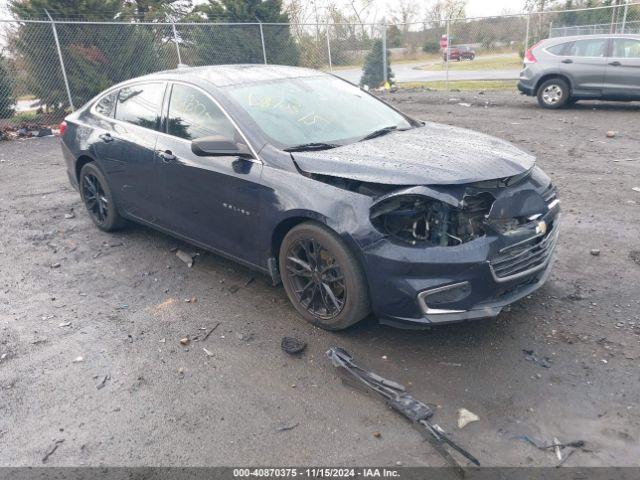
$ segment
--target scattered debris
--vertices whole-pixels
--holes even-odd
[[[636,263],[640,265],[640,251],[636,251],[630,251],[629,256],[630,259]]]
[[[591,255],[594,256],[599,256],[600,254],[600,250],[598,249],[591,249],[590,252]]]
[[[55,269],[59,268],[62,265],[58,262],[52,264],[51,263],[50,268]]]
[[[203,347],[204,348],[202,348],[205,354],[209,357],[213,357],[213,353],[209,350],[208,349]]]
[[[335,367],[340,367],[350,374],[349,378],[344,378],[344,382],[359,387],[368,387],[370,393],[375,393],[385,399],[388,405],[409,420],[425,439],[430,442],[433,448],[453,467],[460,476],[464,478],[464,472],[457,461],[444,446],[448,446],[474,464],[479,466],[480,462],[472,455],[447,437],[443,429],[439,426],[430,422],[434,414],[433,409],[426,404],[415,399],[407,393],[404,386],[396,382],[384,378],[374,373],[363,369],[354,363],[349,353],[340,347],[332,347],[325,353]]]
[[[376,431],[376,432],[373,433],[373,436],[376,438],[381,438],[381,433]]]
[[[162,344],[166,343],[166,338],[163,338],[159,340],[159,343],[164,343]]]
[[[71,219],[75,218],[75,215],[73,211],[69,212],[71,213],[66,213],[64,216],[65,219]]]
[[[472,422],[478,421],[481,419],[477,415],[470,411],[464,408],[460,408],[457,412],[458,416],[458,428],[462,429],[468,424]]]
[[[640,187],[632,187],[632,190],[640,193]]]
[[[255,279],[254,277],[250,277],[244,284],[244,287],[248,287],[251,283],[253,283]]]
[[[96,385],[97,390],[100,390],[106,386],[106,382],[110,379],[110,376],[108,375],[104,375],[100,382]]]
[[[563,457],[562,452],[563,448],[584,449],[586,442],[583,440],[578,440],[561,443],[555,436],[552,443],[548,445],[535,440],[526,435],[522,435],[513,437],[511,439],[521,440],[526,442],[543,451],[553,450],[558,460],[559,460],[558,467],[564,464],[569,456],[571,456],[576,450],[571,450],[568,454]]]
[[[276,431],[282,432],[283,431],[288,431],[293,429],[300,425],[298,424],[300,423],[296,422],[295,423],[284,425],[276,428]]]
[[[73,361],[73,363],[77,363],[84,362],[84,358],[81,356],[76,357]]]
[[[469,103],[463,102],[459,102],[458,105],[461,106],[466,107],[470,107],[473,106]]]
[[[176,252],[176,256],[181,260],[190,268],[192,267],[194,263],[194,259],[195,255],[187,253],[182,250],[178,249]]]
[[[446,362],[442,361],[444,362],[439,362],[439,364],[445,366],[458,367],[462,367],[462,364],[458,363],[450,362]]]
[[[63,322],[59,324],[59,327],[67,327],[71,326],[71,322],[69,321],[65,322]]]
[[[523,349],[523,353],[525,354],[525,359],[533,362],[545,368],[550,368],[553,362],[549,357],[545,357],[541,358],[536,355],[533,350]]]
[[[301,340],[294,337],[290,337],[284,336],[281,341],[281,348],[287,353],[291,354],[295,354],[300,353],[306,349],[307,343]]]
[[[240,288],[236,285],[231,285],[233,286],[230,286],[228,290],[229,290],[230,293],[234,294],[239,291]]]
[[[2,353],[4,354],[0,355],[0,361],[4,360],[6,359],[8,355],[7,353]]]
[[[60,440],[55,440],[53,445],[51,447],[46,453],[42,459],[42,463],[46,463],[50,457],[58,448],[64,441],[64,439],[58,439]]]
[[[606,137],[608,138],[612,138],[616,137],[617,133],[616,131],[610,130],[606,132]]]
[[[127,304],[121,304],[116,307],[116,310],[125,310],[129,308],[129,305]]]
[[[560,462],[561,460],[562,462],[562,454],[559,445],[559,441],[555,436],[553,439],[554,444],[554,449],[556,456]]]
[[[184,346],[188,345],[190,343],[190,339],[188,337],[184,337],[179,340],[179,343]]]
[[[202,340],[203,341],[207,340],[208,338],[214,330],[216,330],[220,324],[220,322],[217,323],[217,324],[206,333]]]

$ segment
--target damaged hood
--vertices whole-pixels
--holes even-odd
[[[291,154],[299,168],[304,172],[344,178],[367,182],[396,185],[435,184],[462,184],[508,177],[524,173],[534,166],[536,158],[505,141],[474,131],[437,123],[426,122],[425,126],[404,131],[398,131],[366,141],[351,144],[324,151],[308,152],[296,152]]]

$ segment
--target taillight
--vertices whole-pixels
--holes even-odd
[[[67,125],[66,121],[62,121],[59,126],[60,137],[63,137],[65,133],[67,126]]]
[[[527,63],[535,63],[538,61],[537,60],[533,54],[533,49],[534,49],[542,42],[538,42],[526,50],[524,57],[524,62]]]

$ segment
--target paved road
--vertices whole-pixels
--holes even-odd
[[[395,75],[396,82],[415,82],[438,81],[446,79],[446,71],[430,71],[422,70],[418,68],[425,65],[424,61],[421,62],[393,64],[392,68]],[[449,70],[449,80],[518,80],[520,69],[457,70]],[[353,83],[359,83],[362,73],[362,68],[351,68],[349,69],[336,69],[333,73]]]

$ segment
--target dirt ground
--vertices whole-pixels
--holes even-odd
[[[442,460],[405,421],[378,401],[344,385],[323,354],[330,345],[344,346],[363,365],[408,386],[414,397],[437,406],[436,421],[488,466],[548,466],[558,464],[554,453],[541,451],[516,437],[525,435],[544,442],[584,440],[587,445],[568,458],[565,465],[640,465],[640,372],[640,253],[640,209],[640,151],[640,104],[582,103],[568,110],[543,111],[530,99],[510,93],[440,93],[415,91],[389,95],[391,102],[418,118],[469,127],[506,139],[536,154],[541,165],[559,187],[563,211],[558,261],[547,285],[497,318],[434,328],[428,331],[404,331],[377,325],[373,318],[345,332],[329,333],[313,328],[298,318],[281,288],[270,286],[266,278],[212,254],[201,252],[190,270],[171,249],[194,250],[166,235],[136,225],[111,236],[95,229],[66,178],[57,138],[0,142],[0,465],[410,465],[443,465]],[[279,349],[283,335],[298,335],[310,344],[302,357],[293,359]],[[481,419],[458,430],[456,411],[464,407]],[[531,360],[522,350],[531,351],[545,366]],[[188,335],[192,340],[186,347],[178,341]],[[219,327],[204,341],[205,333],[219,323]],[[605,137],[609,129],[617,132],[614,138]]]

